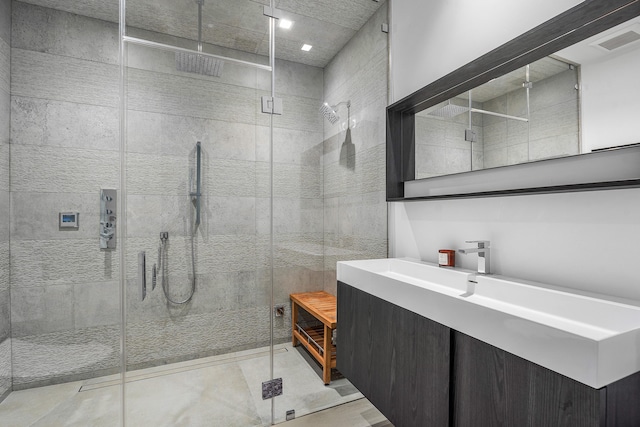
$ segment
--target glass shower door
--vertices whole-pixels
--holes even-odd
[[[171,2],[155,13],[142,1],[127,1],[126,76],[126,136],[124,185],[126,197],[126,342],[125,420],[127,425],[199,425],[254,426],[271,425],[271,401],[262,398],[262,382],[270,379],[271,352],[270,319],[271,308],[270,207],[270,115],[261,113],[262,96],[271,90],[271,71],[268,56],[249,54],[227,46],[225,27],[233,25],[245,28],[244,39],[238,35],[234,43],[256,43],[256,50],[269,35],[269,19],[263,15],[263,5],[249,0],[232,2]],[[197,39],[203,40],[200,57]]]

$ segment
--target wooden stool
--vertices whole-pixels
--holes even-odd
[[[336,346],[332,344],[332,335],[337,326],[337,300],[335,296],[323,291],[311,292],[291,294],[290,296],[292,303],[292,343],[295,347],[299,341],[323,367],[323,380],[325,384],[329,384],[331,377],[331,368],[336,368]],[[322,323],[323,326],[302,328],[298,323],[298,308],[301,307]]]

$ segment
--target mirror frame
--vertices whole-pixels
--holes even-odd
[[[610,166],[610,150],[552,159],[415,180],[415,117],[416,113],[474,88],[493,79],[583,40],[640,15],[640,0],[587,0],[551,19],[387,107],[386,164],[386,189],[387,201],[394,201],[499,196],[518,194],[596,190],[640,187],[640,165],[631,165],[620,168],[620,174],[601,177],[590,177],[589,169]],[[567,158],[581,177],[559,177],[557,183],[539,182],[534,178],[531,182],[524,182],[518,176],[525,166],[533,176],[564,168]],[[617,156],[635,162],[640,151],[640,145],[632,145],[620,150],[632,150],[633,156]],[[423,187],[405,198],[405,183],[411,181]],[[488,180],[486,186],[466,186],[487,175],[495,170],[493,178]],[[429,182],[436,182],[437,191],[429,191]],[[456,184],[447,184],[447,177],[455,177]],[[501,186],[498,182],[512,182],[517,184]]]

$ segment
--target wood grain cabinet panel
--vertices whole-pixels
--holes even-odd
[[[601,426],[600,405],[603,392],[585,385],[464,334],[455,331],[454,338],[452,389],[453,421],[452,425],[462,427],[530,426],[535,427],[597,427]]]
[[[423,317],[338,281],[338,308],[337,367],[396,427],[425,426],[449,426],[449,365],[450,329]]]

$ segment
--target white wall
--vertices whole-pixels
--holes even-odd
[[[580,3],[578,0],[544,0],[527,2],[504,0],[394,0],[391,4],[391,50],[392,96],[394,101],[402,98],[523,33],[546,21],[552,17]]]
[[[640,189],[484,198],[461,200],[392,203],[389,216],[389,231],[390,257],[408,256],[436,262],[437,249],[465,247],[465,240],[486,239],[492,241],[492,266],[495,273],[636,300],[640,300],[640,274],[636,273],[640,252]],[[481,55],[523,32],[578,3],[572,0],[544,0],[528,3],[492,0],[491,7],[482,2],[482,11],[470,1],[436,1],[394,0],[392,12],[392,81],[395,99],[399,99]],[[477,261],[474,255],[459,255],[457,265],[474,270]]]
[[[640,50],[636,49],[606,61],[585,64],[581,66],[582,106],[582,136],[583,152],[588,152],[594,149],[640,142],[640,135],[638,121],[640,106]]]
[[[491,261],[493,272],[503,275],[610,295],[640,300],[640,275],[637,270],[640,258],[640,189],[486,198],[462,200],[393,203],[390,211],[394,257],[413,257],[437,263],[437,250],[473,247],[464,240],[490,240],[492,248]],[[456,254],[456,265],[475,270],[477,266],[477,255]]]

